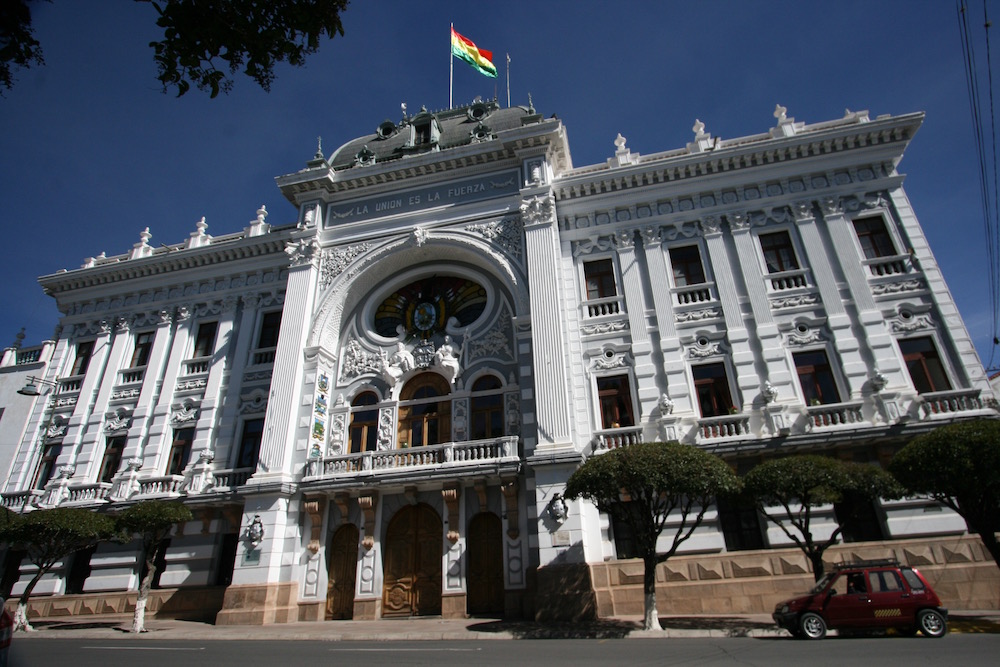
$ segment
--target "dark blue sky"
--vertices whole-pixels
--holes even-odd
[[[635,2],[482,0],[478,2],[355,1],[343,16],[345,36],[325,43],[303,68],[280,67],[270,94],[245,77],[237,77],[233,92],[213,100],[196,90],[179,99],[159,92],[149,42],[156,37],[153,8],[125,0],[55,0],[34,6],[36,37],[43,43],[46,65],[17,73],[17,84],[0,102],[0,223],[4,228],[0,345],[9,345],[22,326],[31,345],[51,336],[59,314],[34,280],[38,276],[79,267],[88,256],[125,254],[149,226],[153,245],[181,243],[204,215],[213,236],[241,231],[264,203],[272,225],[293,222],[296,213],[275,187],[273,177],[299,170],[312,157],[320,134],[327,155],[352,138],[373,131],[384,118],[398,119],[401,101],[411,110],[448,107],[449,25],[495,54],[500,79],[487,79],[459,61],[455,63],[454,104],[464,104],[478,95],[506,100],[504,53],[511,54],[511,103],[527,104],[529,92],[539,113],[559,115],[567,127],[575,167],[606,161],[615,151],[614,138],[620,131],[632,151],[647,154],[684,147],[697,117],[713,135],[726,139],[768,131],[778,102],[798,121],[813,123],[842,117],[845,110],[869,109],[871,116],[926,111],[927,117],[900,166],[907,191],[985,364],[993,348],[976,156],[955,6],[950,0],[882,0],[823,2],[730,0]],[[969,0],[980,17],[983,0]]]

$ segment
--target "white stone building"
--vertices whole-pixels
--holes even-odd
[[[954,419],[995,416],[993,396],[980,362],[904,191],[897,165],[923,116],[871,117],[865,111],[810,126],[775,110],[776,125],[763,134],[721,141],[696,122],[691,143],[679,150],[640,156],[619,136],[608,162],[574,169],[564,125],[527,108],[476,102],[470,106],[389,121],[276,182],[298,213],[291,223],[271,226],[264,208],[241,232],[211,237],[203,221],[184,243],[153,248],[147,230],[127,255],[88,259],[83,267],[39,279],[64,314],[45,379],[54,387],[36,404],[1,497],[8,508],[121,506],[145,498],[182,498],[197,514],[170,543],[153,611],[203,610],[223,624],[431,614],[581,615],[596,600],[599,613],[621,613],[613,594],[589,571],[629,555],[628,537],[589,504],[562,500],[565,480],[586,457],[643,439],[678,439],[721,454],[739,470],[783,452],[817,451],[861,461],[884,461],[912,436]],[[56,569],[41,587],[40,614],[125,610],[139,575],[138,552],[128,546],[103,546]],[[745,507],[720,505],[685,548],[705,568],[727,554],[786,548],[787,540]],[[874,507],[844,532],[851,543],[963,534],[961,519],[910,499]],[[31,570],[8,557],[4,578],[22,588]],[[837,508],[830,507],[821,530],[832,530]],[[718,565],[721,580],[734,568]]]

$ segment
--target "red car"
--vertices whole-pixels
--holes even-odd
[[[828,628],[850,630],[867,630],[893,628],[907,634],[915,634],[918,630],[927,637],[942,638],[947,632],[947,611],[927,581],[916,569],[902,565],[893,560],[870,560],[837,564],[831,572],[822,577],[808,594],[779,603],[772,615],[778,625],[800,638],[820,639],[825,636]]]

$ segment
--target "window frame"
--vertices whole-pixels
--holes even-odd
[[[619,297],[619,284],[617,267],[613,256],[605,256],[584,260],[581,265],[582,275],[582,284],[585,301],[595,301],[603,299],[610,299]],[[602,269],[591,275],[587,267],[598,267],[599,264]],[[592,291],[589,283],[593,279],[598,279],[599,282]],[[604,293],[609,286],[608,279],[610,279],[611,294]]]
[[[171,446],[168,454],[166,475],[181,475],[188,464],[189,464],[195,436],[195,428],[193,426],[181,428],[174,428],[171,441]],[[181,434],[188,434],[189,437],[182,438]]]
[[[197,327],[192,350],[192,358],[199,358],[210,357],[214,354],[216,341],[218,336],[218,328],[219,322],[216,320],[199,322]]]
[[[134,336],[134,345],[128,368],[131,369],[145,368],[148,364],[155,338],[155,331],[147,331],[143,332],[137,332]]]
[[[839,376],[830,360],[829,351],[825,348],[813,348],[811,349],[796,350],[791,353],[792,359],[792,366],[795,368],[800,390],[806,405],[830,405],[843,402],[843,394]],[[806,355],[816,355],[821,353],[825,361],[825,367],[821,364],[799,364],[800,358]],[[823,383],[818,375],[825,373],[836,400],[828,400],[823,389]],[[814,378],[809,389],[803,379],[806,369],[813,369],[810,376]]]
[[[348,428],[348,448],[350,453],[361,453],[365,451],[377,451],[377,446],[379,407],[380,399],[377,393],[369,388],[360,392],[352,399],[350,407],[350,422]],[[374,401],[370,403],[359,403],[358,401],[368,396],[373,397]],[[358,417],[363,415],[367,416],[371,414],[371,418],[361,421]]]
[[[799,258],[801,254],[790,229],[784,228],[776,228],[771,230],[757,233],[757,243],[760,250],[765,274],[771,275],[793,271],[803,270],[803,265]],[[788,267],[784,266],[786,259],[779,253],[776,258],[781,266],[772,272],[768,258],[769,251],[773,252],[775,248],[790,251],[794,266]],[[787,243],[780,246],[765,247],[764,240],[778,237],[783,235]]]
[[[260,448],[262,444],[265,420],[263,415],[247,417],[240,421],[239,432],[240,435],[233,468],[238,469],[249,468],[256,469],[259,461]],[[245,455],[249,453],[249,449],[253,449],[253,456],[246,459],[252,458],[254,462],[243,465],[244,461]],[[255,433],[248,433],[248,426],[252,424],[260,424],[260,429]],[[256,434],[256,437],[250,437]]]
[[[400,393],[397,420],[397,447],[401,449],[442,444],[451,441],[451,386],[443,376],[431,371],[427,371],[412,378],[404,385]],[[438,392],[432,396],[416,396],[428,389]],[[414,428],[419,425],[419,444],[415,444]]]
[[[105,441],[105,447],[103,452],[97,480],[100,483],[111,483],[118,472],[124,457],[124,451],[127,445],[127,436],[121,435],[107,437]]]
[[[945,358],[940,354],[940,347],[934,335],[926,335],[896,339],[903,365],[906,369],[912,385],[918,394],[933,393],[950,390],[955,386]],[[904,349],[904,344],[915,343],[920,341],[927,341],[936,358],[943,381],[948,386],[942,387],[937,387],[934,382],[933,373],[929,372],[926,363],[927,356],[921,353],[919,359],[915,358],[916,352],[907,353]],[[911,361],[920,361],[924,373],[924,377],[928,382],[929,390],[923,390],[918,382],[911,369]]]
[[[62,443],[56,442],[54,443],[48,443],[43,445],[40,458],[36,467],[34,478],[31,488],[37,490],[43,490],[47,484],[54,477],[56,470],[56,464],[62,452]]]
[[[671,278],[672,282],[675,287],[685,287],[689,286],[702,285],[708,282],[708,273],[706,270],[701,246],[697,243],[676,245],[666,248],[671,270]],[[695,263],[689,258],[681,262],[676,261],[675,254],[689,249],[693,249],[697,255],[697,268],[700,274],[700,280],[694,281],[689,280],[687,273],[683,273],[684,282],[678,281],[678,268],[691,266]]]
[[[722,359],[718,359],[690,365],[693,391],[693,395],[697,403],[700,418],[705,419],[725,416],[739,411],[734,395],[731,370],[727,362]],[[705,407],[699,387],[711,385],[712,389],[713,409],[710,414],[706,414]],[[717,376],[698,378],[698,369],[708,369],[718,367],[723,371],[722,377]],[[721,388],[725,390],[725,397],[715,392],[715,388]],[[727,399],[719,410],[715,410],[721,398]]]
[[[93,354],[95,343],[94,339],[87,341],[81,341],[76,344],[75,349],[75,355],[70,370],[69,377],[84,376],[89,368],[89,364],[93,358]],[[86,350],[85,354],[80,353]]]
[[[255,339],[255,349],[260,350],[276,348],[280,338],[281,322],[283,310],[278,309],[261,313],[259,324],[257,328]],[[273,331],[273,336],[269,336],[265,342],[265,332]],[[269,322],[270,318],[276,318],[276,322]],[[264,342],[270,343],[265,346]]]
[[[882,214],[859,216],[851,221],[858,242],[862,257],[867,260],[875,260],[900,255],[896,241],[885,218]],[[865,239],[872,239],[879,238],[887,243],[889,247],[889,252],[884,252],[877,241],[870,246],[874,254],[869,255],[866,249]],[[874,232],[867,230],[864,234],[858,228],[858,224],[866,224],[875,221],[881,224],[881,229]]]
[[[615,373],[595,376],[593,381],[594,395],[596,403],[596,413],[601,430],[606,430],[628,428],[634,428],[637,424],[638,407],[635,400],[635,394],[631,373]],[[617,388],[610,386],[613,381],[619,384]]]
[[[505,392],[503,380],[492,373],[488,373],[476,378],[471,387],[469,407],[469,440],[480,440],[502,437],[507,434],[504,416],[504,400]],[[496,383],[495,386],[482,388],[484,382]]]

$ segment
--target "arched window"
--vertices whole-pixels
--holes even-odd
[[[438,444],[450,440],[450,386],[443,377],[435,373],[422,373],[409,381],[403,388],[400,395],[398,439],[400,447],[414,447]]]
[[[358,394],[351,403],[350,448],[351,453],[360,453],[364,451],[374,451],[377,447],[377,431],[378,409],[374,407],[379,401],[378,396],[373,392],[368,391]]]
[[[503,394],[501,381],[496,376],[488,375],[480,378],[473,384],[471,402],[471,439],[476,440],[504,436]]]

